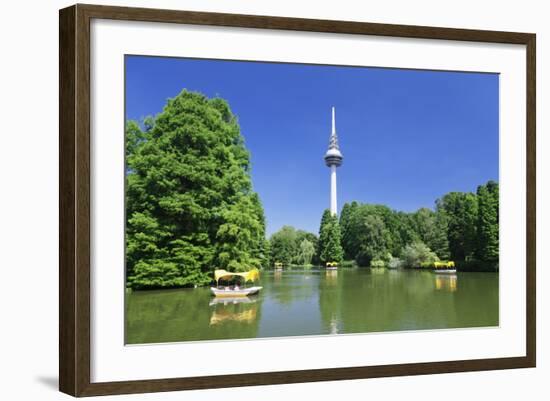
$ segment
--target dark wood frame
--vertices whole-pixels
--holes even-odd
[[[83,396],[164,391],[352,379],[532,367],[536,366],[536,269],[535,262],[536,240],[536,130],[536,79],[536,34],[365,23],[354,22],[180,11],[88,5],[77,4],[59,11],[59,56],[60,60],[59,81],[60,100],[59,107],[60,140],[59,201],[59,259],[59,387],[61,391],[74,396]],[[526,317],[526,357],[516,357],[373,366],[273,372],[148,380],[90,383],[90,122],[90,22],[92,18],[219,26],[352,34],[516,44],[526,46],[527,88],[527,177],[527,199]]]

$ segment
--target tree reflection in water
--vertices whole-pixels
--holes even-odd
[[[461,273],[446,275],[425,271],[377,268],[341,268],[334,271],[318,270],[273,272],[263,272],[261,280],[262,290],[259,294],[238,300],[215,299],[207,288],[131,292],[126,294],[126,343],[133,344],[185,341],[312,335],[430,329],[495,326],[499,324],[499,273]]]

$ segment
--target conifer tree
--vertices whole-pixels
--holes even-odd
[[[322,245],[320,248],[320,259],[323,263],[334,262],[340,263],[343,259],[343,250],[341,244],[341,236],[339,223],[337,217],[329,214],[328,220],[322,227],[320,236],[324,238]]]
[[[478,206],[477,239],[476,257],[480,260],[493,262],[498,260],[499,252],[499,188],[497,183],[493,181],[489,181],[486,185],[480,185],[477,190]]]
[[[158,288],[207,284],[211,279],[213,269],[246,270],[261,265],[265,243],[265,220],[262,206],[258,196],[252,190],[250,171],[250,159],[236,118],[225,101],[219,98],[209,99],[202,94],[185,91],[169,100],[160,114],[145,121],[143,129],[137,122],[129,121],[126,126],[126,175],[127,183],[126,200],[127,222],[126,232],[127,282],[132,288]]]

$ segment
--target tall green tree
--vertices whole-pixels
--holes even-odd
[[[443,211],[436,211],[426,208],[421,208],[412,214],[415,225],[415,230],[418,235],[420,240],[432,250],[442,259],[448,259],[450,255],[449,254],[447,234],[447,222]]]
[[[296,260],[300,265],[310,265],[315,254],[316,250],[314,244],[307,239],[303,239],[300,243]]]
[[[420,237],[416,229],[414,218],[412,213],[408,213],[400,211],[393,211],[395,221],[394,225],[389,227],[392,238],[392,247],[391,251],[392,255],[399,255],[404,247],[409,244],[419,241]]]
[[[358,240],[360,244],[358,253],[356,254],[355,259],[359,266],[369,266],[374,259],[385,259],[389,249],[390,236],[383,219],[379,215],[373,214],[368,214],[363,216],[362,223],[357,232]]]
[[[307,240],[312,245],[314,250],[314,254],[312,255],[311,260],[306,264],[313,264],[317,265],[321,262],[318,258],[318,252],[319,240],[317,236],[313,233],[302,230],[296,230],[296,239],[297,247],[299,248],[304,240]],[[301,258],[296,257],[294,262],[298,264],[303,264]]]
[[[434,234],[430,239],[428,245],[436,254],[441,260],[449,260],[450,258],[449,242],[448,237],[448,218],[444,210],[439,210],[436,205],[435,223],[436,227]]]
[[[297,241],[297,233],[294,227],[290,226],[283,226],[280,230],[276,232],[270,237],[271,259],[272,263],[282,263],[286,265],[290,265],[295,257],[298,248]]]
[[[474,252],[476,248],[478,216],[478,204],[476,195],[472,193],[450,192],[438,201],[438,208],[442,209],[447,217],[448,225],[447,224],[448,239],[450,255],[453,260],[463,260],[470,259],[474,256]]]
[[[327,227],[330,223],[332,221],[332,217],[331,213],[329,209],[324,209],[321,219],[319,231],[318,248],[317,247],[319,261],[323,262],[322,253],[325,248],[326,248],[328,240],[328,232]]]
[[[329,215],[328,222],[326,222],[322,228],[321,235],[324,239],[322,246],[320,249],[320,259],[322,263],[333,262],[341,263],[343,259],[343,250],[341,244],[341,236],[339,222],[336,216]]]
[[[355,259],[358,264],[364,266],[368,266],[371,260],[376,258],[387,259],[387,254],[393,252],[393,247],[401,244],[399,219],[395,213],[385,206],[380,205],[360,204],[354,201],[349,208],[344,207],[347,211],[348,216],[342,216],[341,220],[345,223],[345,229],[342,235],[342,243],[346,258]],[[396,238],[391,238],[393,233]]]
[[[255,207],[251,197],[243,195],[233,204],[221,211],[220,215],[223,222],[220,226],[216,234],[216,260],[218,265],[233,271],[246,271],[253,267],[261,267],[261,246],[264,244],[260,237],[263,235],[262,224],[254,213]]]
[[[499,254],[499,191],[498,182],[490,181],[485,185],[480,185],[477,190],[478,208],[477,237],[477,244],[476,255],[477,259],[484,261],[489,261],[493,262],[498,260]]]
[[[342,209],[340,216],[340,224],[342,240],[342,246],[344,250],[344,259],[349,260],[354,259],[355,255],[351,251],[353,240],[353,233],[352,220],[353,216],[357,213],[357,209],[359,205],[356,201],[349,203],[345,203]]]
[[[126,194],[127,220],[126,240],[127,246],[127,284],[134,288],[156,288],[204,284],[210,281],[213,268],[244,270],[260,265],[265,241],[265,221],[260,200],[252,189],[250,174],[250,158],[241,135],[237,120],[224,100],[218,98],[210,99],[199,93],[184,91],[168,101],[161,114],[144,121],[143,128],[136,122],[128,121],[126,125],[126,168],[127,190]]]

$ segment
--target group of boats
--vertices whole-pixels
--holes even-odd
[[[255,282],[259,280],[260,274],[259,269],[253,269],[247,272],[231,272],[221,269],[214,271],[214,277],[216,282],[216,286],[210,288],[212,295],[221,299],[233,299],[242,298],[257,294],[264,287],[255,285]],[[329,262],[325,265],[327,270],[337,270],[338,266],[337,262]],[[275,271],[283,271],[283,264],[278,261],[275,265]],[[246,285],[250,282],[254,283],[251,287]]]
[[[259,269],[253,269],[247,272],[231,272],[222,269],[214,271],[214,275],[216,286],[210,288],[213,296],[217,298],[224,299],[244,298],[253,295],[258,294],[263,287],[254,284],[259,280],[260,274]],[[451,261],[446,262],[435,262],[430,265],[434,273],[441,274],[456,274],[455,262]],[[339,265],[335,262],[328,262],[326,265],[326,270],[337,270]],[[282,271],[283,267],[282,263],[275,263],[275,271]],[[248,282],[252,282],[252,286],[247,286]]]

